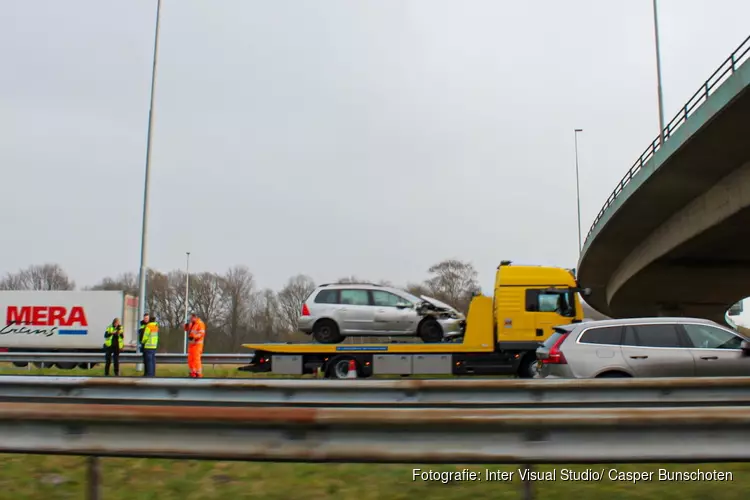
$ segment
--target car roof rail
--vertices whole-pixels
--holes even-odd
[[[387,287],[391,287],[392,285],[367,282],[335,282],[331,283],[326,283],[317,285],[317,287],[337,286],[346,285],[364,285],[368,286]]]

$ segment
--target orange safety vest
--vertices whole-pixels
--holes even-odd
[[[205,333],[205,325],[203,321],[199,318],[190,324],[188,337],[190,345],[203,345],[204,341]]]

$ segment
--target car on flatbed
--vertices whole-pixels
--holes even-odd
[[[750,339],[727,327],[706,319],[656,317],[644,318],[614,319],[556,326],[555,331],[536,352],[538,363],[538,378],[607,378],[750,376],[750,360],[747,356]]]
[[[463,334],[465,323],[465,316],[454,308],[430,297],[423,296],[419,297],[398,288],[366,283],[349,283],[345,284],[327,284],[318,286],[303,303],[298,321],[298,329],[320,343],[331,344],[340,343],[350,336],[417,336],[424,342],[441,342],[446,338]]]

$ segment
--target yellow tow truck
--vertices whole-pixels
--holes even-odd
[[[493,296],[476,295],[470,302],[464,334],[454,341],[438,343],[382,343],[360,344],[279,343],[247,344],[242,346],[254,350],[253,362],[239,369],[244,371],[293,375],[321,373],[328,378],[349,378],[348,372],[353,360],[357,378],[377,375],[517,375],[522,378],[532,378],[536,372],[536,350],[553,332],[553,326],[581,322],[584,318],[579,294],[587,295],[591,291],[580,288],[573,270],[554,267],[514,265],[509,261],[503,261],[497,269]]]

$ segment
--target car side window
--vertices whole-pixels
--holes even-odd
[[[341,304],[365,306],[370,305],[369,300],[369,295],[367,290],[361,289],[341,289],[340,292]]]
[[[704,325],[684,324],[683,327],[694,348],[717,349],[741,349],[742,339],[738,336],[724,330],[715,327]]]
[[[585,331],[579,340],[580,343],[607,345],[621,345],[622,327],[603,327],[601,328],[593,328]]]
[[[633,327],[629,327],[635,330],[638,346],[647,347],[676,348],[685,347],[680,340],[679,332],[674,324],[653,324],[651,325],[637,325]]]
[[[338,297],[337,290],[325,289],[327,290],[321,290],[316,296],[314,300],[315,303],[328,304],[334,304],[338,303]]]
[[[375,306],[386,307],[394,307],[400,303],[406,303],[407,301],[396,295],[391,293],[380,290],[373,290],[372,292],[373,302]]]

